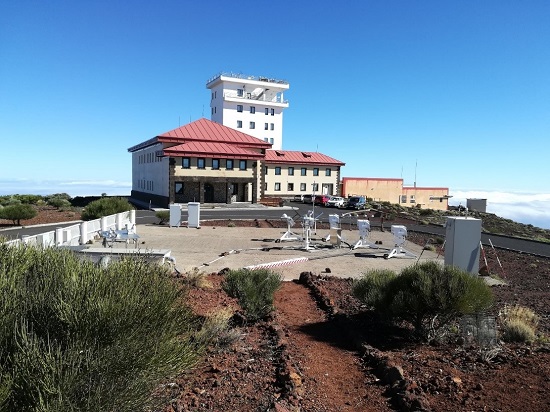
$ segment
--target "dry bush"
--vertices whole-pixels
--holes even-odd
[[[233,311],[229,308],[223,308],[223,309],[209,313],[206,317],[202,326],[195,336],[198,341],[205,345],[212,345],[216,347],[227,347],[238,339],[240,335],[240,331],[232,327],[230,321],[233,315]]]
[[[499,316],[503,328],[502,337],[503,340],[509,342],[531,342],[535,340],[537,328],[540,318],[534,311],[526,307],[518,305],[506,306],[501,312]]]

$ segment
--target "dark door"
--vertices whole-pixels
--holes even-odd
[[[213,203],[214,201],[214,189],[213,185],[209,183],[205,183],[204,188],[204,202],[207,203]]]

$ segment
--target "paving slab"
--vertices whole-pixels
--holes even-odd
[[[145,252],[149,249],[170,249],[172,257],[176,259],[176,268],[181,272],[189,272],[196,268],[207,273],[218,272],[224,268],[237,269],[257,265],[266,265],[283,276],[285,280],[298,279],[301,272],[308,271],[318,275],[328,274],[339,277],[354,278],[371,269],[390,269],[398,272],[418,261],[435,260],[443,261],[443,257],[426,249],[422,254],[422,247],[410,242],[404,243],[403,248],[416,256],[414,257],[394,257],[386,260],[383,256],[395,247],[392,234],[388,232],[372,231],[368,241],[373,244],[377,241],[381,242],[380,249],[360,248],[353,250],[343,243],[341,248],[330,247],[330,243],[322,240],[329,234],[328,230],[318,230],[316,234],[312,234],[311,247],[317,247],[311,251],[305,250],[305,242],[295,241],[276,242],[287,230],[279,228],[230,227],[203,226],[199,228],[173,227],[154,225],[138,225],[136,230],[140,237],[138,247]],[[341,236],[343,241],[353,245],[359,240],[359,230],[343,230]],[[301,235],[301,228],[294,233]]]

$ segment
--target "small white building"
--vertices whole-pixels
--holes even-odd
[[[290,106],[283,93],[290,88],[288,81],[258,76],[248,76],[231,73],[222,73],[207,81],[206,87],[211,90],[211,120],[215,122],[242,132],[271,144],[273,149],[282,150],[283,126],[283,110]]]

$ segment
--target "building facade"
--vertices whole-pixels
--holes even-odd
[[[340,188],[341,168],[345,163],[317,152],[284,151],[278,150],[267,150],[266,154],[264,171],[265,177],[264,191],[266,196],[285,197],[292,197],[296,195],[313,194],[339,195]]]
[[[230,73],[225,73],[215,76],[207,81],[206,87],[211,90],[211,120],[222,125],[235,129],[271,144],[273,149],[282,150],[283,126],[283,112],[289,105],[284,96],[284,92],[289,89],[289,83],[283,80],[274,79],[265,77],[249,76]]]
[[[342,192],[345,197],[359,195],[380,202],[384,201],[408,207],[415,207],[413,206],[438,210],[448,210],[449,189],[444,187],[433,187],[403,186],[403,179],[391,178],[350,178],[346,177],[342,179]]]
[[[211,203],[257,202],[266,197],[285,197],[315,192],[330,194],[337,193],[339,186],[340,168],[344,163],[320,153],[269,150],[272,144],[207,119],[201,119],[147,140],[128,149],[132,156],[132,198],[157,206],[167,207],[170,203],[186,203],[190,202]]]

